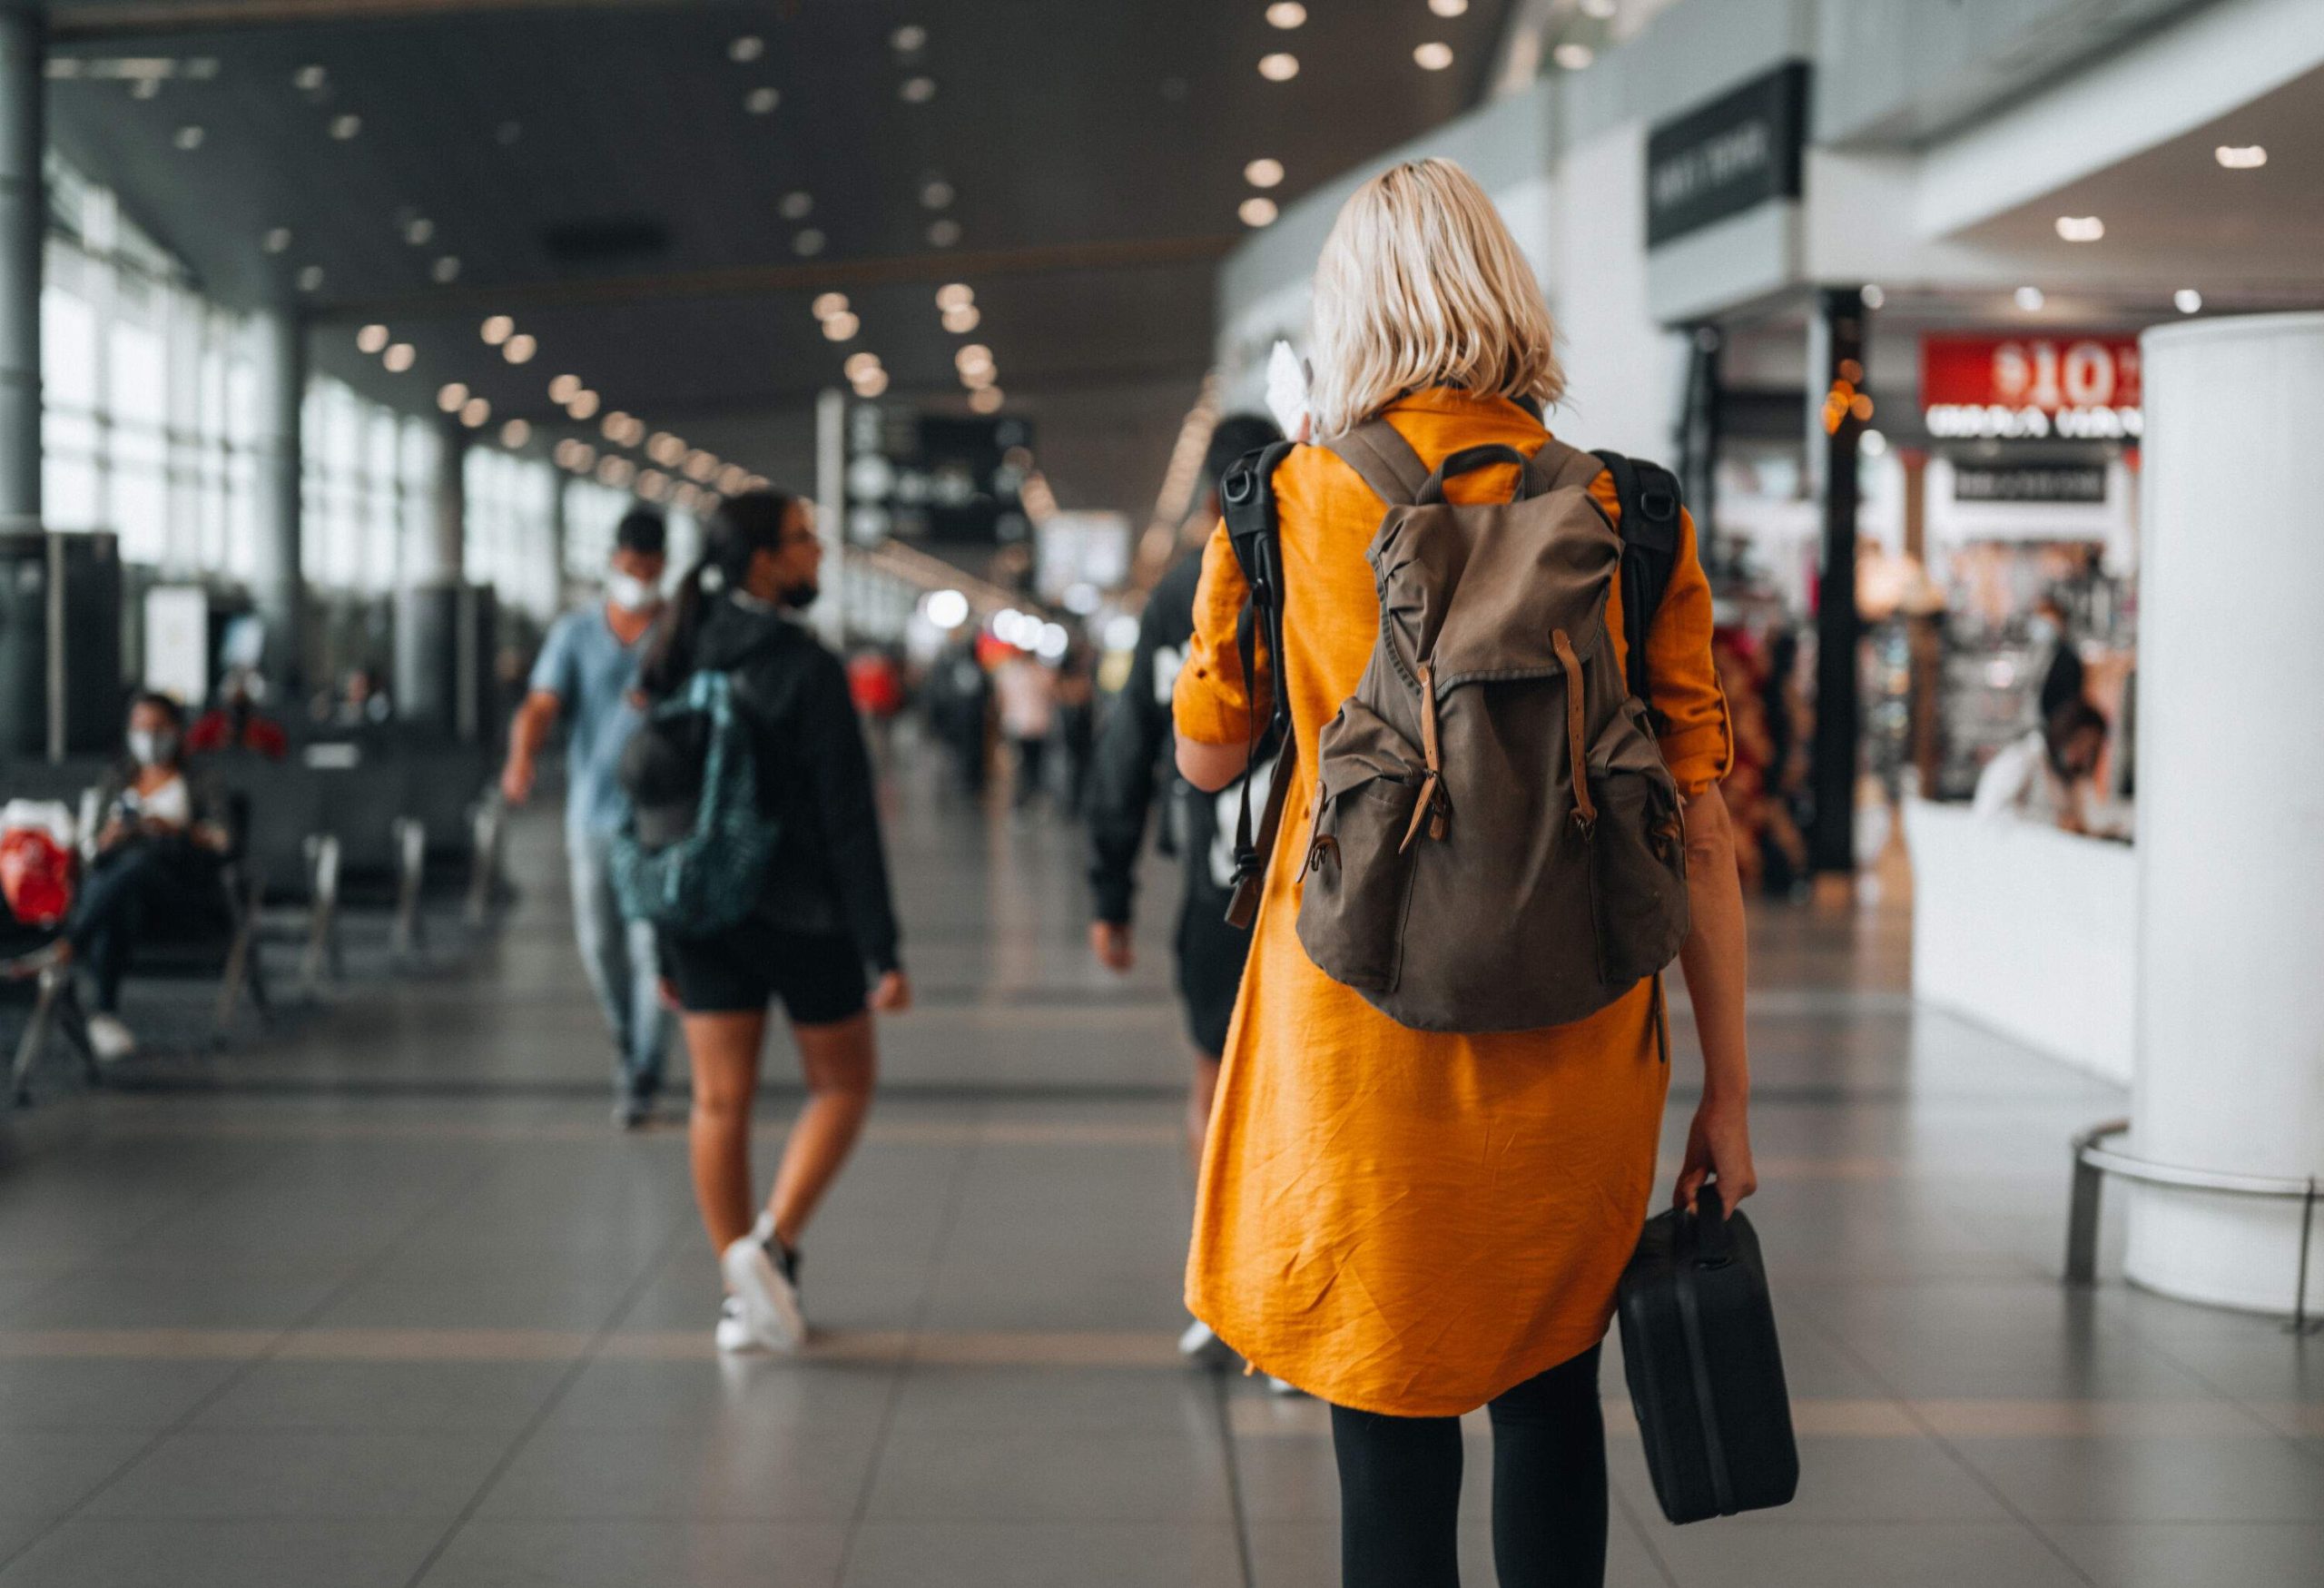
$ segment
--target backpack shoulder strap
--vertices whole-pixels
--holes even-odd
[[[1268,730],[1281,735],[1278,759],[1261,821],[1254,830],[1249,776],[1242,778],[1234,850],[1235,884],[1226,919],[1238,927],[1247,927],[1255,917],[1269,855],[1274,845],[1296,752],[1284,675],[1282,561],[1276,503],[1272,483],[1275,469],[1295,444],[1281,440],[1239,459],[1221,480],[1219,494],[1230,547],[1243,573],[1249,595],[1238,621],[1237,644],[1246,705],[1256,698],[1255,646],[1263,634],[1275,675],[1267,728],[1264,730],[1256,711],[1251,715],[1247,752],[1254,760]]]
[[[1658,465],[1630,459],[1617,452],[1600,450],[1594,457],[1614,478],[1620,508],[1619,531],[1622,543],[1621,576],[1627,645],[1627,683],[1631,695],[1651,705],[1647,636],[1676,566],[1681,533],[1679,488],[1673,474]]]
[[[1409,505],[1418,500],[1433,472],[1404,439],[1384,418],[1373,419],[1324,444],[1358,474],[1367,487],[1385,503]]]
[[[1599,457],[1582,451],[1550,437],[1532,454],[1527,470],[1526,495],[1541,495],[1559,488],[1586,487],[1605,467]]]

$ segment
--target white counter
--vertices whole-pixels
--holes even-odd
[[[2134,853],[2130,845],[2072,835],[2025,823],[1979,820],[1964,805],[1912,801],[1905,807],[1905,833],[1913,866],[1913,990],[1916,998],[2022,1041],[2078,1068],[2127,1086],[2132,1081],[2137,881]]]

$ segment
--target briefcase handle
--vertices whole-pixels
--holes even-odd
[[[1713,1179],[1707,1179],[1699,1190],[1693,1214],[1694,1236],[1694,1258],[1697,1267],[1710,1268],[1723,1267],[1733,1260],[1734,1248],[1724,1203]]]

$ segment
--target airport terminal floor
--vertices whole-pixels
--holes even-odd
[[[1182,1045],[1167,961],[1169,874],[1151,878],[1136,973],[1116,981],[1088,959],[1078,830],[1063,820],[974,809],[910,766],[883,790],[919,1008],[881,1028],[887,1090],[862,1149],[806,1242],[805,1293],[818,1336],[799,1359],[720,1358],[711,1342],[719,1285],[692,1204],[679,1127],[622,1135],[607,1123],[605,1041],[572,946],[554,801],[517,819],[510,851],[517,900],[490,931],[431,920],[422,975],[353,977],[224,1053],[143,1058],[92,1095],[51,1077],[39,1107],[0,1130],[0,1588],[428,1584],[1102,1585],[1298,1588],[1337,1582],[1336,1494],[1325,1408],[1247,1378],[1189,1370],[1174,1352],[1190,1191],[1180,1147]],[[2069,1134],[2124,1109],[2122,1094],[1908,1000],[1905,914],[1893,897],[1851,914],[1760,906],[1754,923],[1755,1122],[1764,1188],[1751,1207],[1768,1252],[1806,1469],[1796,1504],[1753,1518],[1674,1529],[1659,1519],[1610,1348],[1606,1374],[1615,1507],[1610,1581],[1625,1586],[2290,1584],[2324,1578],[2324,1359],[2270,1321],[2173,1304],[2124,1287],[2114,1221],[2099,1289],[2059,1284]],[[1482,1423],[1470,1447],[1468,1580],[1490,1582]],[[763,1178],[794,1096],[778,1037],[759,1131]],[[1665,1176],[1685,1119],[1692,1055],[1683,1006]]]

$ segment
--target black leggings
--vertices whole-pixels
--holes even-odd
[[[1603,1422],[1598,1387],[1600,1347],[1597,1346],[1512,1388],[1488,1405],[1493,1434],[1492,1539],[1500,1588],[1599,1588],[1603,1580],[1608,1531],[1608,1486]],[[1457,1514],[1463,1456],[1459,1418],[1386,1416],[1334,1406],[1331,1418],[1341,1487],[1343,1588],[1458,1588]]]

